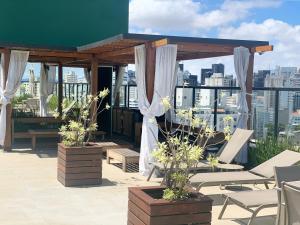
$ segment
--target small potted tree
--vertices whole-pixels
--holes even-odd
[[[194,116],[199,109],[193,108],[186,110],[178,110],[176,116],[180,119],[180,123],[176,130],[158,128],[164,136],[164,141],[158,142],[157,147],[153,152],[154,159],[164,165],[164,169],[163,186],[153,187],[137,187],[129,188],[128,217],[128,225],[134,225],[143,224],[147,225],[162,224],[182,225],[183,224],[211,224],[211,218],[212,200],[208,197],[189,188],[189,181],[192,176],[197,164],[202,157],[203,151],[207,145],[209,139],[215,136],[216,132],[208,126],[207,120]],[[166,111],[170,109],[171,105],[168,98],[163,98],[162,103]],[[230,130],[227,124],[224,131],[226,139],[230,139]],[[226,117],[223,122],[230,124],[231,118]],[[215,165],[216,159],[210,156],[210,161]],[[165,121],[165,127],[167,127],[167,121]]]
[[[60,133],[62,140],[62,142],[58,144],[58,158],[57,179],[65,186],[94,185],[102,183],[102,149],[94,143],[90,142],[90,138],[93,132],[96,131],[98,126],[96,122],[97,116],[102,112],[111,108],[108,104],[102,107],[103,100],[109,93],[109,89],[105,89],[95,96],[89,95],[78,103],[65,101],[63,103],[63,112],[62,119],[67,122],[60,129]]]

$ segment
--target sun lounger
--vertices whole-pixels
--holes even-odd
[[[234,164],[233,163],[232,168],[230,163],[232,163],[234,159],[240,151],[247,143],[253,134],[253,130],[248,130],[237,128],[231,138],[220,153],[218,157],[219,162],[222,166],[222,164],[226,164],[226,169],[231,170],[229,169],[235,170],[238,168],[239,170],[244,168],[242,167],[243,166],[237,167],[238,166]],[[201,160],[194,169],[194,170],[207,169],[212,168],[207,160]],[[148,182],[156,169],[159,170],[164,170],[164,168],[162,164],[157,162],[154,162],[150,164],[152,164],[153,168],[150,174],[147,179]]]
[[[249,222],[248,220],[248,225],[251,225],[253,221],[256,217],[258,213],[262,210],[266,208],[276,207],[280,201],[280,195],[276,189],[270,190],[246,191],[224,194],[223,197],[226,198],[222,209],[219,215],[218,219],[222,219],[224,213],[229,203],[233,203],[246,210],[252,213]],[[300,166],[290,166],[288,167],[275,167],[275,171],[276,183],[277,187],[280,187],[281,182],[284,181],[288,182],[291,181],[300,180]],[[281,210],[279,206],[278,215],[279,215]]]
[[[286,219],[284,224],[293,225],[299,225],[300,223],[300,181],[296,182],[289,182],[287,183],[283,182],[282,185],[282,192],[283,198],[285,205],[285,214],[284,219]]]
[[[267,161],[248,171],[225,172],[211,173],[198,173],[193,176],[190,180],[190,185],[199,191],[203,186],[225,185],[236,184],[255,184],[262,183],[266,185],[266,188],[268,188],[268,182],[273,181],[274,179],[274,167],[292,166],[300,162],[300,153],[288,150],[285,150]]]

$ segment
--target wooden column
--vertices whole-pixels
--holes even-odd
[[[246,88],[248,95],[245,97],[247,97],[247,101],[249,110],[249,114],[252,114],[252,97],[253,81],[254,62],[254,53],[251,53],[251,54],[249,58],[249,64],[248,68],[246,84]],[[248,129],[252,128],[251,127],[251,116],[248,120]],[[250,51],[251,52],[251,48]]]
[[[147,97],[150,104],[151,104],[153,98],[154,90],[155,72],[156,53],[156,48],[152,46],[154,45],[152,43],[148,43],[144,46],[146,46],[146,72],[145,76],[146,88]]]
[[[6,107],[6,133],[3,147],[4,151],[11,151],[12,147],[12,105],[10,104],[9,103]],[[3,69],[4,77],[4,87],[5,89],[7,78],[8,80],[8,74],[10,59],[10,50],[6,49],[5,49],[2,56],[4,57],[4,65]]]
[[[91,62],[91,85],[90,89],[91,91],[91,95],[97,95],[98,89],[98,60],[95,58],[93,58]],[[96,113],[97,107],[96,103],[95,105],[94,103],[91,107],[92,112]],[[94,121],[95,123],[97,119],[95,115],[94,117]]]
[[[58,67],[58,111],[61,117],[62,113],[62,109],[63,95],[63,68],[62,64],[59,64]]]

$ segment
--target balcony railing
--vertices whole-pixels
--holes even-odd
[[[276,136],[294,134],[290,132],[300,129],[300,88],[284,88],[264,87],[262,88],[253,88],[251,111],[249,115],[251,126],[255,131],[255,136],[260,137],[272,135]],[[214,129],[221,130],[223,126],[222,122],[224,117],[229,115],[233,117],[234,121],[233,127],[237,125],[238,119],[238,110],[236,104],[239,96],[240,88],[238,87],[229,87],[199,86],[189,87],[178,86],[175,88],[174,99],[174,105],[175,109],[182,108],[194,107],[198,108],[200,117],[205,117]],[[120,107],[137,108],[138,106],[137,95],[137,87],[133,85],[126,86],[122,86],[120,93]]]

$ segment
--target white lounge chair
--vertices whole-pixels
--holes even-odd
[[[273,181],[274,179],[274,167],[292,166],[300,162],[300,153],[288,150],[284,151],[265,162],[248,171],[221,172],[215,173],[209,172],[211,173],[198,173],[193,176],[190,180],[190,185],[198,191],[204,186],[226,185],[235,184],[256,184],[260,183],[264,184],[268,190],[268,182]]]
[[[218,218],[222,219],[224,213],[227,207],[230,202],[252,213],[249,222],[248,220],[248,225],[251,225],[254,220],[259,212],[264,209],[278,206],[277,220],[277,224],[279,224],[279,221],[283,221],[278,217],[281,213],[281,205],[279,204],[281,201],[280,197],[281,195],[277,189],[268,190],[246,191],[229,193],[222,196],[226,198],[223,207]],[[281,182],[285,181],[288,182],[298,180],[300,180],[300,166],[290,166],[288,167],[275,167],[274,172],[275,170],[276,183],[277,187],[281,189]],[[299,197],[299,204],[300,202],[300,195]]]
[[[221,151],[218,156],[219,163],[223,165],[224,164],[226,164],[227,168],[228,169],[232,168],[232,169],[236,168],[236,165],[229,163],[232,163],[235,158],[241,150],[247,143],[253,134],[253,130],[248,130],[237,128],[230,139],[225,146]],[[212,168],[207,160],[201,160],[194,169],[194,170],[207,169]],[[151,163],[153,167],[151,172],[147,179],[148,182],[155,170],[164,170],[164,166],[160,163],[156,162],[152,162],[154,163]],[[242,168],[244,167],[240,167],[238,168]]]

